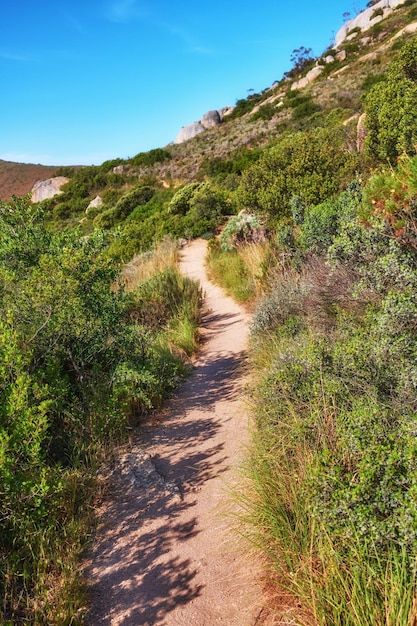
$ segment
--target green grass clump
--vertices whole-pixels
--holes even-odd
[[[209,254],[207,260],[209,277],[215,282],[223,287],[229,295],[235,298],[237,302],[249,304],[254,301],[261,291],[262,278],[263,272],[263,265],[266,254],[266,244],[257,244],[245,245],[237,249],[223,249],[217,240],[212,240]]]

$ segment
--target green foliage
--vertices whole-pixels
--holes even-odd
[[[223,230],[220,237],[220,244],[222,249],[226,251],[231,251],[235,248],[237,243],[243,243],[249,241],[252,237],[253,232],[261,228],[261,224],[256,216],[242,212],[238,215],[230,220],[229,221]]]
[[[228,159],[216,158],[202,160],[199,170],[199,177],[206,176],[213,179],[216,183],[221,185],[224,181],[227,175],[236,175],[240,177],[243,172],[252,164],[258,160],[262,154],[262,150],[258,149],[251,149],[242,147],[230,153]]]
[[[146,205],[155,193],[155,188],[152,187],[146,184],[139,183],[139,184],[120,198],[113,208],[105,210],[94,219],[94,226],[101,228],[111,228],[123,221],[136,207]]]
[[[176,214],[185,215],[189,211],[190,207],[190,202],[194,195],[197,190],[201,187],[202,183],[189,183],[183,187],[178,190],[170,202],[168,208],[171,213]]]
[[[276,115],[277,111],[276,106],[271,103],[266,103],[268,104],[261,105],[257,111],[250,117],[251,121],[255,121],[260,119],[266,121],[272,119]]]
[[[232,111],[226,116],[226,121],[234,120],[252,111],[254,107],[265,99],[264,93],[250,93],[247,98],[238,99]]]
[[[294,78],[311,68],[314,62],[314,59],[311,54],[312,52],[311,48],[306,48],[302,46],[298,49],[293,49],[290,60],[292,64],[292,69],[284,73],[284,78]]]
[[[143,152],[139,153],[134,157],[130,159],[130,163],[134,166],[151,166],[157,163],[161,163],[171,158],[171,154],[168,150],[161,148],[157,148],[151,150],[147,152]]]
[[[287,136],[274,147],[268,150],[255,165],[244,172],[241,185],[238,191],[238,199],[240,207],[272,216],[288,215],[290,200],[293,194],[298,194],[304,197],[305,202],[314,204],[327,199],[336,193],[344,182],[353,175],[356,163],[355,157],[344,149],[342,133],[337,129],[319,128],[310,131]]]
[[[16,200],[0,206],[0,282],[1,304],[0,341],[0,542],[0,588],[3,600],[3,613],[13,621],[20,615],[32,623],[52,623],[48,603],[36,614],[42,602],[36,597],[49,571],[58,576],[64,569],[63,554],[74,538],[71,533],[77,526],[77,516],[90,479],[91,464],[100,449],[120,440],[128,425],[133,423],[148,409],[158,404],[177,383],[185,367],[169,348],[172,338],[163,338],[171,327],[183,323],[195,329],[199,298],[198,288],[173,270],[163,272],[133,293],[128,293],[117,285],[118,270],[105,253],[107,241],[98,230],[86,239],[76,232],[52,233],[45,228],[43,209],[39,206],[31,206],[27,200]],[[164,312],[159,320],[158,311]],[[57,553],[60,542],[64,545]]]
[[[376,18],[377,17],[382,16],[384,15],[384,11],[382,7],[379,7],[373,11],[370,17],[370,20],[372,20]]]
[[[212,246],[209,262],[209,270],[211,278],[221,285],[225,289],[228,294],[232,295],[238,302],[243,303],[247,302],[253,299],[254,295],[254,285],[248,270],[243,260],[236,250],[229,251],[223,250],[220,247]]]
[[[386,80],[386,74],[382,73],[381,74],[377,74],[369,73],[365,78],[362,83],[361,87],[364,92],[366,92],[370,90],[375,85]]]
[[[271,273],[270,287],[255,311],[252,328],[252,355],[264,372],[264,380],[253,392],[258,431],[248,471],[254,495],[246,502],[253,531],[251,542],[261,545],[282,585],[299,598],[307,615],[305,623],[312,623],[312,614],[319,623],[355,624],[392,623],[411,624],[415,617],[415,554],[417,543],[416,469],[417,455],[415,419],[417,379],[415,364],[416,351],[417,285],[414,206],[416,157],[402,157],[398,168],[373,176],[363,189],[356,181],[337,198],[311,207],[296,195],[291,203],[296,225],[296,243],[309,254],[295,266]]]
[[[305,250],[318,254],[324,253],[334,241],[335,237],[340,234],[341,224],[354,219],[358,205],[358,195],[354,192],[345,192],[339,196],[336,200],[328,200],[323,203],[305,209],[303,219],[301,225],[301,231],[298,240],[299,245]]]
[[[214,229],[224,221],[223,215],[227,215],[230,211],[230,204],[224,192],[207,183],[190,183],[177,191],[168,205],[168,212],[182,217],[180,224],[183,236],[188,236],[195,237]]]
[[[417,231],[416,226],[417,204],[417,157],[411,157],[403,156],[399,162],[397,171],[388,170],[371,177],[364,196],[364,202],[361,213],[362,219],[366,222],[371,222],[377,219],[382,219],[388,236],[394,238],[401,244],[412,250],[417,250]]]
[[[366,124],[369,132],[365,144],[367,153],[374,158],[394,163],[397,158],[403,151],[410,155],[415,154],[415,146],[417,142],[417,115],[414,104],[417,96],[417,42],[413,40],[404,45],[398,55],[389,68],[386,80],[375,85],[368,94],[365,100]]]

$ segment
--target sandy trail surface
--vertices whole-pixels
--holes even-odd
[[[248,316],[220,289],[208,281],[204,269],[206,242],[197,240],[183,249],[181,267],[185,274],[200,281],[205,295],[205,307],[202,326],[203,344],[190,379],[182,385],[159,419],[144,426],[130,446],[123,450],[111,476],[109,492],[99,511],[100,523],[86,571],[91,590],[92,606],[86,623],[92,626],[107,625],[136,626],[140,625],[213,626],[217,624],[232,626],[247,626],[259,623],[261,611],[256,565],[242,551],[231,528],[236,506],[229,492],[240,484],[237,472],[248,437],[248,417],[244,401],[245,372],[243,367],[248,331]]]

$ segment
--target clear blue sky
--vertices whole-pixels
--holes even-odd
[[[206,111],[235,103],[236,99],[247,97],[248,89],[261,90],[269,86],[291,67],[290,57],[293,50],[302,46],[312,49],[315,56],[324,51],[343,22],[343,13],[349,12],[354,15],[366,5],[366,1],[339,0],[255,0],[198,2],[194,0],[3,0],[0,15],[0,76],[2,92],[0,122],[0,159],[45,164],[97,164],[116,157],[126,158],[173,141],[181,127],[199,119]]]

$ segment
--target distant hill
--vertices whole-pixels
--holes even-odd
[[[0,200],[9,200],[12,195],[23,196],[30,192],[34,184],[39,180],[44,180],[54,176],[56,171],[59,169],[58,166],[46,166],[38,164],[30,164],[18,163],[0,160]]]

